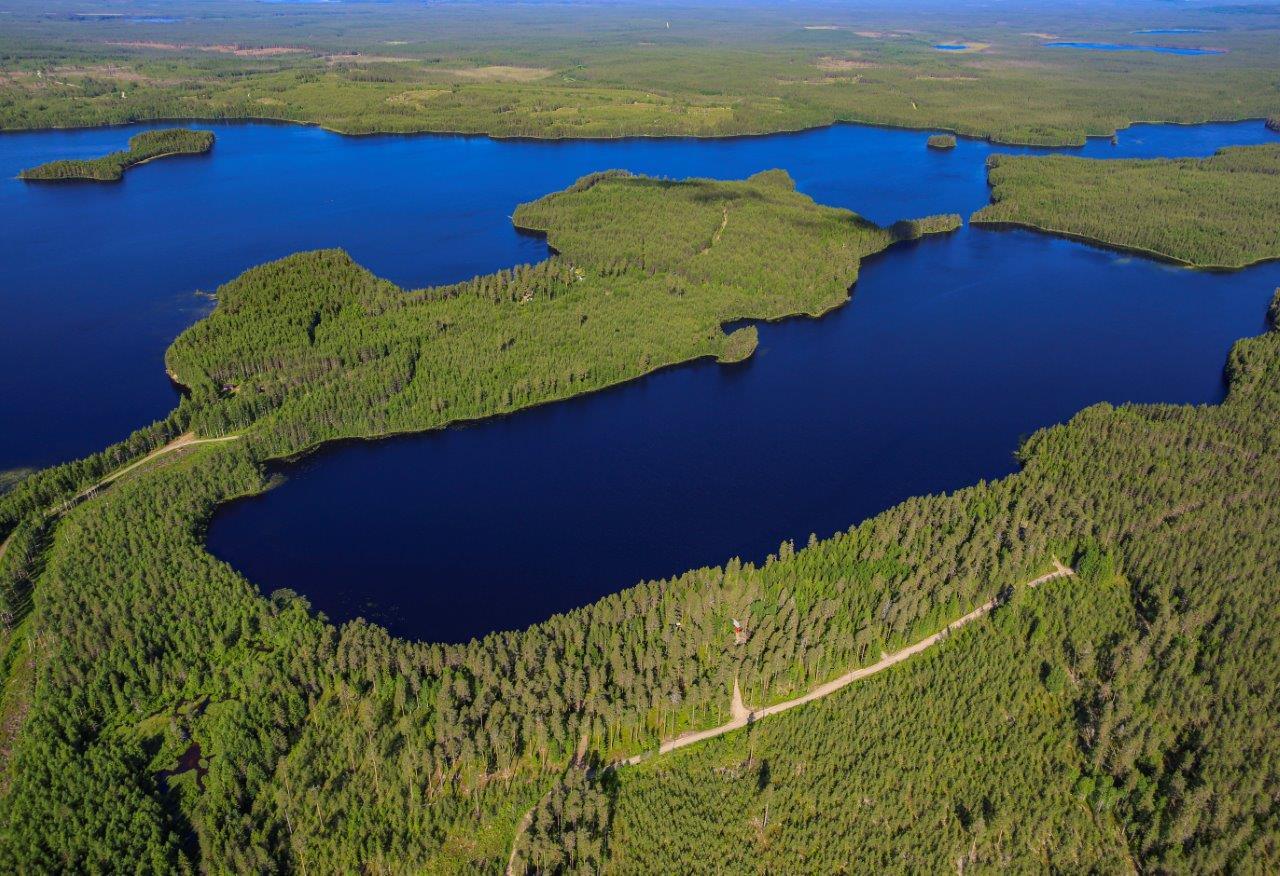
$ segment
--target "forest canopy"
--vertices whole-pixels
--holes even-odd
[[[1260,261],[1280,258],[1280,144],[1224,149],[1205,159],[1099,160],[1060,156],[994,156],[988,161],[992,203],[972,215],[974,224],[1022,226],[1161,256],[1195,266],[1238,268]]]
[[[732,342],[721,326],[735,320],[821,314],[847,301],[862,258],[901,240],[958,227],[959,217],[939,217],[882,228],[849,212],[813,204],[782,171],[769,171],[740,182],[660,180],[613,172],[588,176],[565,191],[517,208],[515,223],[545,233],[556,256],[454,285],[406,292],[365,272],[340,250],[303,253],[252,270],[220,289],[216,311],[179,337],[167,355],[168,370],[192,392],[192,423],[203,435],[246,431],[272,455],[289,455],[325,440],[428,429],[580,394],[702,356],[738,360],[755,348],[744,336]]]
[[[21,172],[19,178],[35,181],[79,180],[114,181],[120,180],[127,169],[136,165],[160,158],[181,155],[206,153],[212,148],[215,138],[213,132],[176,128],[143,132],[130,138],[127,149],[94,159],[53,161]]]
[[[203,548],[203,528],[217,505],[267,488],[267,462],[331,439],[434,427],[577,394],[701,356],[740,360],[755,344],[725,323],[823,312],[846,301],[861,258],[919,234],[956,228],[958,216],[880,227],[797,194],[787,175],[773,170],[739,182],[657,180],[610,171],[516,210],[516,223],[545,233],[557,253],[542,263],[409,293],[373,276],[336,249],[300,254],[252,269],[219,289],[217,309],[174,341],[165,362],[190,393],[170,416],[91,458],[28,476],[0,498],[4,756],[0,787],[0,869],[167,872],[498,872],[512,856],[515,871],[652,872],[670,869],[673,854],[692,869],[933,871],[955,867],[1186,871],[1277,867],[1277,734],[1275,557],[1280,554],[1280,330],[1237,344],[1228,359],[1229,395],[1221,406],[1095,406],[1025,442],[1020,473],[944,495],[914,498],[830,538],[782,546],[760,565],[736,560],[637,585],[542,623],[463,644],[408,643],[360,620],[334,627],[288,590],[265,594]],[[606,768],[680,733],[725,722],[735,684],[753,706],[779,702],[918,640],[997,597],[1002,607],[899,668],[720,740],[633,768]],[[97,489],[95,483],[187,432],[237,439],[179,446]],[[1030,592],[1019,586],[1060,559],[1079,573]],[[752,635],[736,644],[733,620],[745,618]]]

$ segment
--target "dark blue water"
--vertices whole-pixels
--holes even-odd
[[[455,137],[344,137],[297,125],[211,125],[218,142],[208,156],[167,159],[132,169],[121,183],[29,184],[13,178],[22,169],[51,159],[96,156],[122,147],[131,135],[152,126],[0,135],[0,469],[44,465],[93,452],[168,412],[177,399],[163,372],[163,352],[174,336],[211,306],[196,290],[211,290],[253,265],[303,249],[341,245],[372,270],[406,286],[443,283],[546,257],[541,241],[515,233],[508,218],[515,204],[563,187],[585,173],[615,166],[649,174],[738,178],[775,166],[789,169],[803,191],[828,204],[850,207],[879,222],[945,211],[968,213],[986,201],[985,158],[993,151],[1022,151],[964,139],[946,154],[925,148],[926,133],[845,125],[793,135],[710,141],[684,139],[546,143]],[[1121,133],[1117,147],[1096,139],[1077,153],[1101,158],[1208,154],[1221,146],[1279,140],[1259,122],[1198,126],[1138,126]]]
[[[1224,54],[1225,50],[1219,49],[1147,45],[1068,41],[1047,42],[1042,45],[1052,48],[1065,48],[1111,52],[1128,51],[1151,52],[1176,55],[1191,56]]]
[[[962,51],[968,49],[968,45],[964,44],[936,44],[932,46],[935,50],[946,51]]]
[[[798,320],[763,328],[758,356],[741,366],[698,365],[669,371],[604,394],[442,433],[328,450],[290,469],[286,486],[222,510],[209,532],[209,547],[266,589],[291,586],[335,619],[363,615],[404,636],[459,641],[496,629],[519,627],[639,581],[738,556],[760,560],[783,540],[829,535],[912,495],[947,490],[1012,472],[1018,439],[1100,400],[1205,402],[1220,399],[1224,359],[1233,340],[1259,332],[1280,264],[1231,278],[1168,267],[1023,232],[970,231],[893,250],[867,264],[850,305],[819,321]]]
[[[439,434],[331,448],[287,470],[286,486],[220,511],[209,530],[209,546],[265,589],[292,586],[337,621],[362,614],[406,636],[451,641],[532,622],[643,579],[740,556],[759,560],[783,539],[830,534],[911,495],[948,489],[1009,473],[1019,438],[1099,400],[1194,402],[1220,399],[1225,353],[1236,338],[1258,333],[1280,264],[1229,275],[1195,273],[1027,233],[969,230],[893,250],[866,263],[852,304],[825,318],[766,326],[756,358],[732,368],[706,363],[674,369],[605,393]],[[985,143],[963,140],[947,154],[925,149],[927,133],[848,127],[758,139],[545,144],[448,137],[345,138],[293,126],[216,126],[219,142],[211,156],[146,164],[119,185],[30,186],[6,179],[0,194],[5,286],[0,296],[0,396],[5,422],[0,447],[10,464],[89,451],[168,409],[174,399],[159,367],[168,338],[207,307],[194,295],[258,262],[307,247],[343,245],[370,268],[405,285],[442,282],[545,256],[542,241],[512,232],[508,217],[513,204],[562,187],[585,172],[611,167],[672,176],[741,177],[768,167],[788,168],[805,193],[881,221],[945,211],[967,213],[986,202]],[[1121,134],[1118,146],[1092,140],[1082,154],[1104,156],[1207,155],[1220,146],[1276,140],[1260,123],[1202,126],[1139,126]],[[0,166],[6,176],[40,160],[108,151],[139,129],[0,136]]]

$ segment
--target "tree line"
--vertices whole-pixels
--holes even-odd
[[[71,159],[54,161],[21,171],[19,177],[24,180],[39,181],[77,180],[116,181],[122,178],[125,171],[132,166],[158,158],[186,154],[203,154],[211,149],[215,140],[213,132],[176,128],[142,132],[130,138],[127,149],[93,159]]]
[[[1227,148],[1205,159],[1101,160],[1059,156],[992,156],[988,161],[992,203],[972,215],[974,224],[1017,225],[1089,239],[1106,245],[1134,249],[1199,266],[1239,268],[1255,262],[1280,257],[1280,145]]]
[[[524,812],[534,811],[516,865],[550,870],[663,869],[673,852],[694,869],[739,863],[756,870],[923,869],[963,857],[1000,867],[1060,847],[1063,867],[1105,866],[1127,853],[1157,870],[1273,856],[1275,777],[1256,766],[1277,756],[1267,697],[1280,655],[1267,637],[1278,619],[1270,596],[1280,492],[1273,424],[1280,413],[1280,331],[1237,345],[1228,364],[1233,390],[1221,407],[1096,406],[1025,444],[1020,474],[946,495],[916,497],[832,538],[782,546],[761,565],[733,561],[632,587],[534,626],[458,645],[404,642],[361,620],[335,627],[287,590],[266,595],[203,548],[203,527],[218,504],[265,488],[264,463],[331,438],[428,428],[576,393],[697,356],[733,356],[725,322],[824,311],[845,301],[860,259],[904,236],[842,211],[815,206],[776,171],[735,183],[675,182],[608,174],[517,210],[516,222],[546,232],[558,255],[543,263],[456,285],[406,294],[333,251],[301,254],[254,269],[220,289],[218,308],[176,340],[165,361],[190,393],[173,415],[102,457],[32,476],[0,499],[0,516],[16,536],[99,473],[189,428],[244,437],[167,454],[65,513],[40,551],[29,617],[37,649],[35,693],[10,754],[0,808],[4,870],[108,869],[124,860],[140,871],[499,870]],[[725,722],[735,678],[752,706],[784,699],[918,639],[1011,587],[1008,606],[900,673],[632,773],[602,768],[677,733]],[[1020,596],[1015,589],[1057,557],[1078,565],[1081,581]],[[169,776],[195,742],[202,762],[196,775]],[[735,645],[732,620],[743,620],[751,635]],[[948,218],[924,222],[918,230],[954,227]]]

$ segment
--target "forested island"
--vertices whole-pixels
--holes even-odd
[[[992,203],[972,215],[973,224],[1020,226],[1132,250],[1200,267],[1236,268],[1280,257],[1280,148],[1279,144],[1225,149],[1206,159],[1098,160],[1059,156],[994,156],[988,161]]]
[[[165,364],[190,393],[169,417],[94,457],[28,476],[0,499],[3,699],[0,869],[32,873],[62,862],[83,870],[192,871],[491,871],[613,872],[739,868],[780,872],[933,871],[954,868],[1198,871],[1274,866],[1277,736],[1274,558],[1280,554],[1280,330],[1237,344],[1228,358],[1229,396],[1221,406],[1095,406],[1025,442],[1018,475],[944,495],[915,498],[831,538],[784,544],[761,565],[736,561],[637,586],[529,628],[459,645],[403,642],[360,620],[334,628],[288,590],[267,595],[203,549],[202,530],[216,505],[266,488],[266,464],[334,439],[427,429],[570,397],[702,356],[736,362],[755,348],[751,327],[725,334],[725,323],[821,313],[845,303],[862,259],[902,240],[959,226],[953,215],[883,228],[799,195],[786,174],[773,170],[739,182],[671,181],[604,172],[514,211],[517,225],[544,233],[557,254],[544,262],[452,285],[406,292],[362,269],[340,250],[303,253],[255,268],[220,288],[216,310],[174,341]],[[630,767],[606,768],[684,731],[726,722],[735,684],[752,707],[777,702],[922,639],[994,598],[1000,607],[889,674],[697,747]],[[1059,560],[1078,572],[1031,591],[1021,586]]]
[[[930,135],[926,142],[927,147],[931,149],[944,150],[954,149],[957,142],[954,135]]]
[[[20,179],[35,181],[84,180],[103,181],[119,181],[128,168],[150,161],[171,156],[203,154],[211,150],[216,136],[210,131],[174,128],[143,132],[131,137],[126,150],[114,152],[95,159],[54,161],[21,171]]]

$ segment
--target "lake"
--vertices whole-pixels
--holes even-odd
[[[336,621],[363,614],[409,637],[454,641],[537,620],[639,581],[738,556],[760,560],[784,539],[828,535],[911,495],[953,488],[1008,473],[1020,438],[1095,401],[1215,401],[1230,342],[1258,332],[1280,265],[1228,275],[1187,271],[1028,233],[967,230],[894,249],[867,262],[850,305],[822,319],[764,326],[756,358],[739,366],[691,364],[597,395],[443,433],[329,448],[287,469],[284,487],[222,509],[209,528],[209,546],[266,590],[291,586]],[[969,213],[987,201],[984,161],[991,152],[1036,152],[963,139],[945,154],[925,148],[928,133],[850,126],[759,138],[538,142],[431,136],[349,138],[295,125],[211,125],[219,140],[209,156],[159,161],[130,171],[121,184],[29,185],[10,178],[21,168],[56,158],[101,155],[145,127],[0,135],[0,252],[7,266],[0,297],[0,414],[0,467],[45,464],[94,450],[168,411],[176,398],[162,371],[162,352],[174,335],[211,306],[196,290],[210,290],[249,266],[302,249],[344,245],[363,265],[403,285],[442,283],[546,257],[545,243],[510,228],[513,205],[563,187],[585,173],[614,166],[656,175],[737,178],[771,167],[787,168],[806,194],[882,222],[940,212]],[[1141,125],[1073,152],[1096,157],[1208,155],[1221,146],[1278,140],[1260,122],[1195,126]]]
[[[1226,50],[1220,49],[1148,45],[1069,41],[1057,41],[1042,44],[1046,48],[1067,48],[1085,50],[1113,52],[1127,51],[1148,52],[1188,56],[1213,55],[1224,54]]]
[[[345,137],[306,126],[219,123],[211,154],[153,162],[130,170],[120,183],[29,184],[14,178],[20,170],[52,159],[94,157],[122,147],[131,135],[156,126],[0,134],[0,352],[0,469],[44,466],[93,452],[169,412],[178,397],[163,372],[163,351],[180,331],[212,307],[196,290],[210,291],[251,266],[301,250],[341,245],[370,270],[406,286],[439,284],[546,257],[543,241],[514,232],[508,218],[516,204],[567,186],[584,173],[617,167],[658,175],[740,178],[765,168],[784,167],[819,202],[849,207],[878,222],[945,211],[968,213],[988,200],[984,162],[991,152],[1036,152],[963,139],[947,154],[926,149],[927,133],[848,125],[761,138],[537,142],[442,136]],[[1209,155],[1219,147],[1280,140],[1259,122],[1197,126],[1136,126],[1120,134],[1118,146],[1098,138],[1074,153],[1099,158]]]

